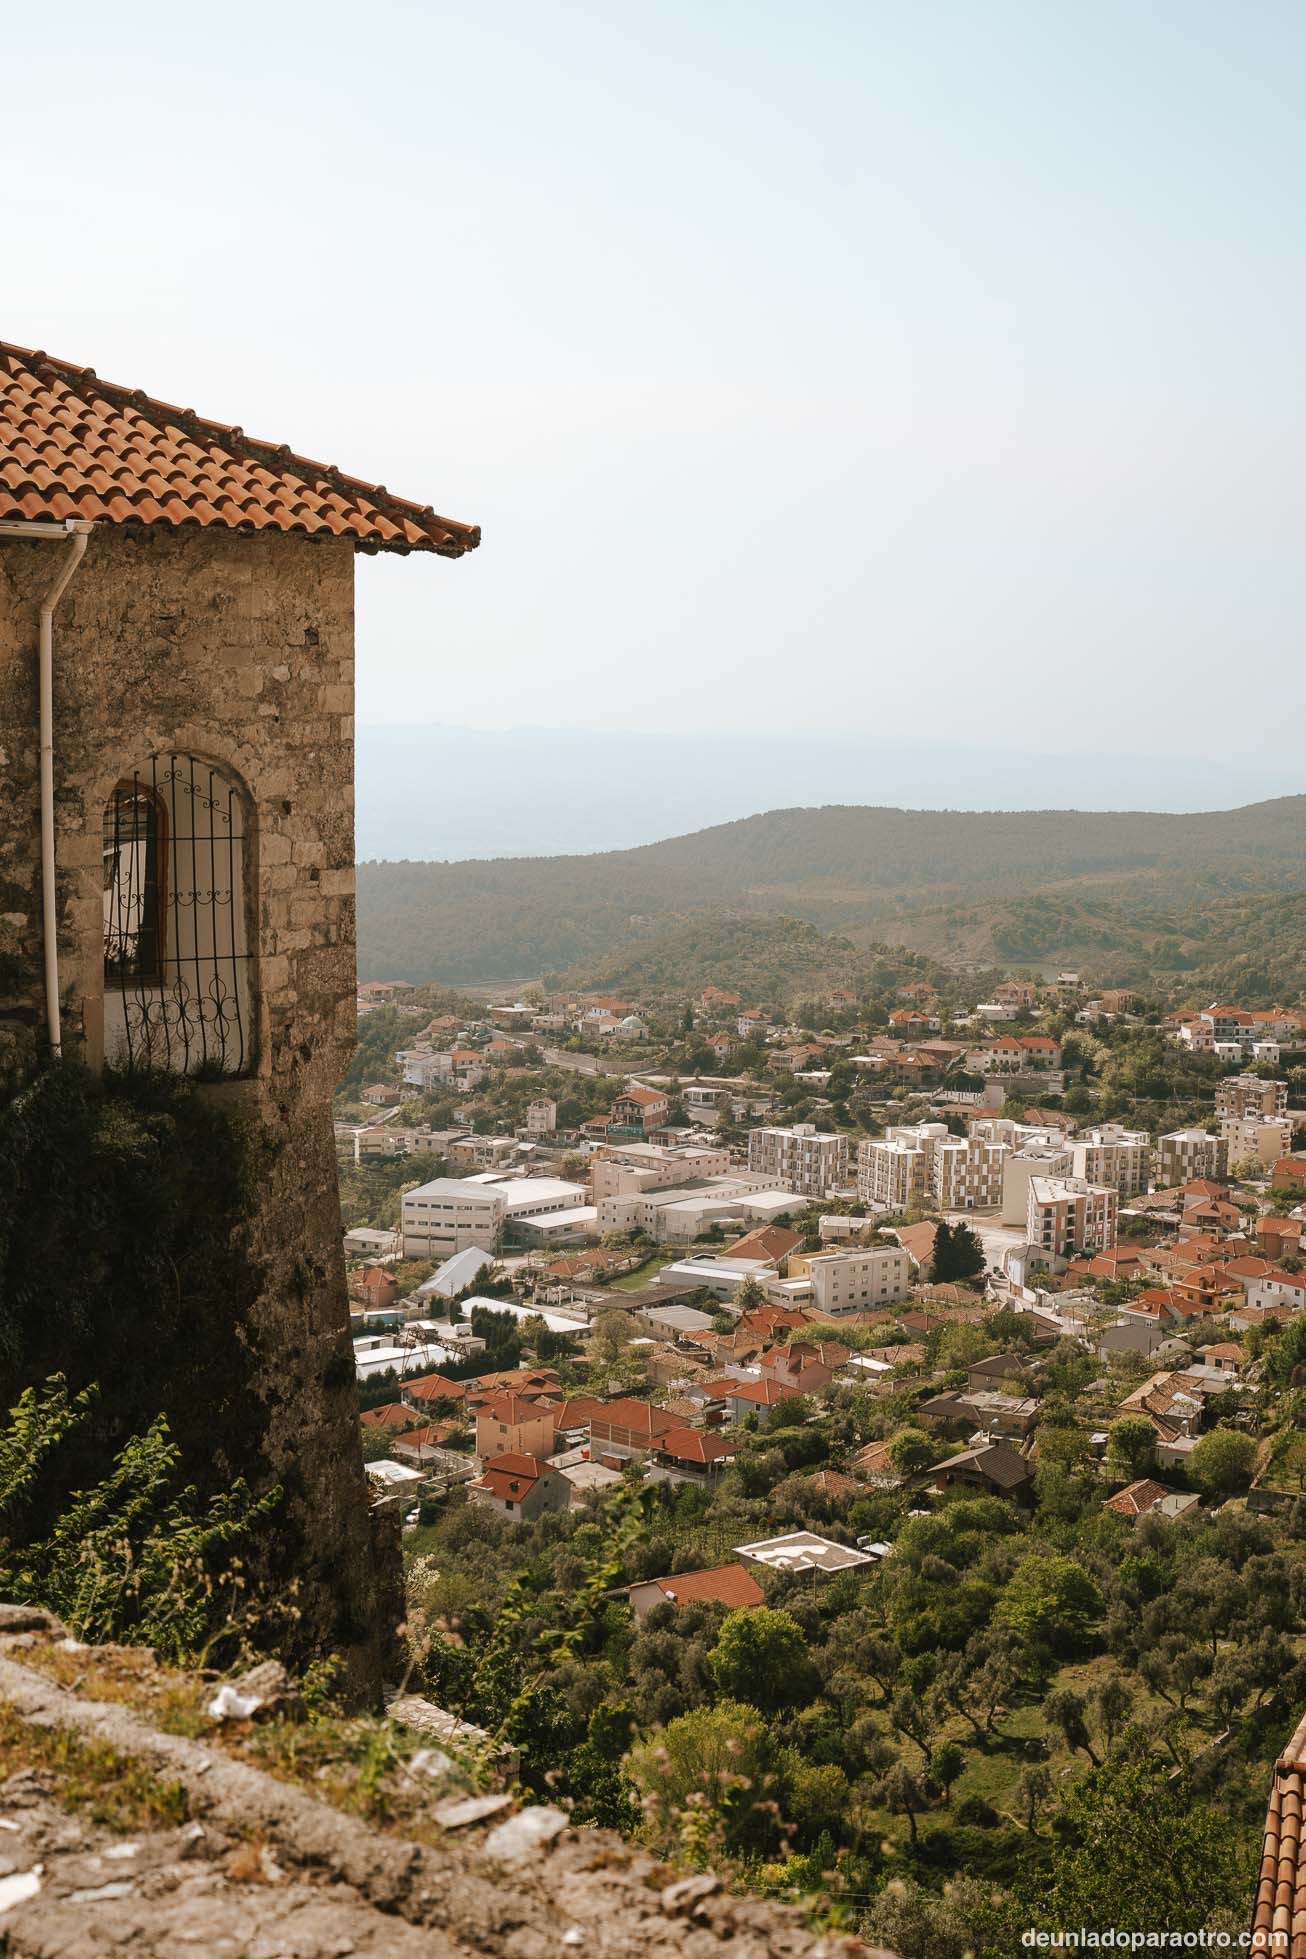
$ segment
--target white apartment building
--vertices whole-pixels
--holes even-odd
[[[727,1176],[731,1167],[727,1148],[695,1145],[660,1145],[648,1143],[632,1143],[624,1145],[607,1145],[591,1162],[593,1201],[599,1205],[609,1198],[669,1188],[695,1179]]]
[[[791,1275],[808,1278],[811,1288],[811,1304],[819,1311],[833,1316],[872,1309],[911,1296],[911,1259],[902,1247],[868,1247],[841,1252],[815,1253],[791,1260]]]
[[[657,1242],[688,1243],[714,1226],[737,1228],[741,1233],[752,1226],[780,1222],[802,1209],[804,1200],[794,1193],[769,1188],[764,1180],[741,1173],[700,1179],[683,1184],[609,1195],[596,1204],[598,1232],[642,1230]]]
[[[857,1194],[861,1203],[874,1204],[895,1211],[906,1209],[913,1200],[927,1193],[927,1158],[924,1143],[906,1140],[907,1134],[917,1135],[918,1131],[891,1130],[884,1138],[861,1139],[857,1153]],[[944,1125],[928,1125],[942,1129]]]
[[[512,1232],[514,1221],[583,1208],[588,1194],[583,1186],[559,1179],[506,1177],[486,1173],[465,1179],[437,1178],[407,1193],[402,1198],[401,1225],[404,1258],[445,1259],[472,1246],[491,1252]]]
[[[1244,1074],[1224,1078],[1216,1087],[1215,1110],[1218,1117],[1248,1118],[1255,1117],[1270,1119],[1285,1116],[1288,1105],[1288,1083],[1281,1080],[1266,1080],[1256,1075]]]
[[[931,1168],[933,1195],[943,1211],[994,1210],[1001,1204],[1003,1168],[1009,1147],[972,1136],[965,1138],[951,1138],[935,1146]]]
[[[991,1141],[984,1133],[956,1138],[942,1122],[892,1127],[883,1138],[865,1139],[858,1146],[857,1173],[859,1200],[902,1210],[916,1198],[930,1198],[944,1210],[996,1210],[1002,1201],[1003,1165],[1011,1150],[1008,1143]]]
[[[1212,1136],[1204,1129],[1190,1128],[1168,1133],[1158,1139],[1155,1157],[1155,1176],[1157,1189],[1170,1189],[1194,1179],[1226,1180],[1229,1159],[1229,1144],[1222,1136]]]
[[[1128,1130],[1117,1124],[1108,1124],[1078,1134],[1070,1144],[1072,1175],[1091,1184],[1113,1187],[1123,1198],[1148,1191],[1151,1171],[1152,1147],[1150,1132]]]
[[[428,1090],[445,1084],[469,1089],[485,1079],[487,1071],[479,1051],[468,1049],[440,1050],[427,1048],[398,1051],[396,1056],[404,1083]]]
[[[1019,1150],[1029,1144],[1059,1144],[1065,1139],[1062,1130],[1054,1126],[1028,1124],[997,1115],[983,1114],[972,1116],[968,1126],[968,1134],[992,1143],[1005,1144],[1014,1149]]]
[[[751,1130],[749,1137],[749,1170],[809,1198],[823,1198],[848,1183],[848,1138],[844,1134],[819,1132],[813,1124],[801,1123],[788,1128],[772,1127]]]
[[[550,1098],[538,1098],[529,1103],[526,1112],[525,1126],[527,1135],[533,1137],[548,1135],[555,1132],[557,1124],[557,1104]]]
[[[1225,1115],[1221,1118],[1220,1133],[1228,1149],[1228,1160],[1233,1165],[1254,1157],[1263,1168],[1269,1169],[1282,1157],[1291,1154],[1294,1125],[1286,1115],[1269,1117],[1253,1114],[1242,1116]]]
[[[1027,1220],[1029,1187],[1032,1177],[1057,1178],[1071,1174],[1070,1149],[1065,1143],[1031,1140],[1009,1150],[1003,1164],[1000,1221],[1005,1224],[1024,1226]]]
[[[1092,1185],[1077,1178],[1033,1178],[1029,1182],[1026,1233],[1029,1246],[1052,1260],[1067,1260],[1079,1254],[1092,1254],[1112,1247],[1116,1241],[1118,1194],[1112,1187]]]
[[[353,1154],[355,1163],[404,1155],[443,1155],[464,1136],[462,1130],[439,1131],[426,1127],[409,1127],[390,1124],[372,1124],[357,1128],[353,1133]]]

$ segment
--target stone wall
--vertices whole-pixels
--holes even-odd
[[[606,1830],[576,1826],[551,1805],[515,1809],[507,1794],[478,1794],[439,1747],[389,1757],[383,1721],[373,1724],[374,1759],[394,1764],[384,1780],[387,1803],[361,1790],[357,1729],[332,1741],[331,1724],[266,1726],[261,1749],[247,1721],[204,1721],[214,1686],[156,1672],[147,1657],[122,1647],[69,1650],[46,1614],[0,1604],[0,1757],[5,1779],[4,1950],[16,1959],[98,1959],[111,1952],[166,1959],[183,1952],[321,1959],[560,1959],[883,1959],[894,1958],[838,1931],[817,1929],[826,1912],[732,1893],[716,1874],[679,1872]],[[284,1771],[301,1733],[306,1759],[331,1764],[332,1774],[310,1790]],[[159,1731],[150,1716],[164,1704],[190,1709],[199,1737]],[[100,1765],[99,1799],[91,1815],[78,1779],[88,1759]],[[152,1795],[162,1815],[139,1816]],[[281,1760],[281,1777],[260,1765]]]
[[[103,1056],[103,810],[117,783],[162,751],[190,752],[237,776],[248,792],[247,917],[254,962],[256,1056],[249,1079],[202,1090],[246,1105],[273,1147],[254,1237],[266,1277],[253,1326],[232,1328],[232,1340],[253,1339],[266,1418],[264,1460],[248,1466],[257,1480],[282,1479],[301,1544],[305,1641],[348,1650],[358,1685],[375,1684],[379,1632],[370,1557],[366,1491],[358,1448],[330,1101],[354,1042],[353,703],[353,549],[337,540],[98,528],[56,614],[54,633],[54,750],[64,1051],[97,1065]],[[0,1077],[13,1086],[40,1064],[45,1050],[39,860],[37,637],[39,604],[66,546],[0,539]]]

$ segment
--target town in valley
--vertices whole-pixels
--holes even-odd
[[[1175,1790],[1223,1788],[1224,1842],[1173,1853],[1197,1923],[1236,1913],[1263,1805],[1262,1752],[1306,1674],[1294,1634],[1306,1453],[1299,1406],[1306,1366],[1306,1007],[1192,1000],[1084,974],[958,970],[881,947],[869,979],[804,998],[758,999],[724,981],[630,991],[359,982],[359,1048],[335,1104],[361,1435],[370,1478],[404,1510],[411,1612],[426,1628],[428,1693],[448,1718],[502,1733],[489,1654],[521,1685],[533,1640],[572,1634],[517,1713],[537,1786],[673,1850],[714,1745],[735,1747],[774,1800],[737,1806],[715,1793],[714,1838],[757,1888],[879,1895],[866,1923],[900,1947],[984,1921],[983,1883],[1035,1897],[1079,1770],[1119,1761],[1110,1801],[1148,1802],[1183,1837]],[[605,1578],[603,1610],[579,1628],[570,1591],[597,1562]],[[1127,1730],[1153,1737],[1143,1761],[1114,1747]]]

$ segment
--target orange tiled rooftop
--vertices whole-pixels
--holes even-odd
[[[94,369],[0,342],[0,518],[97,521],[175,528],[189,527],[341,537],[367,552],[429,550],[456,558],[480,544],[480,528],[441,517],[430,508],[391,495],[387,488],[347,476],[336,467],[293,454],[287,446],[246,436],[241,427],[219,423],[127,387],[98,380]]]

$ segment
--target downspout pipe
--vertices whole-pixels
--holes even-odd
[[[51,1057],[58,1060],[62,1052],[58,954],[53,761],[53,618],[56,607],[85,554],[91,523],[70,519],[60,529],[41,522],[0,524],[0,536],[45,541],[66,540],[68,548],[40,606],[38,665],[39,699],[39,783],[44,974],[47,1025]]]

